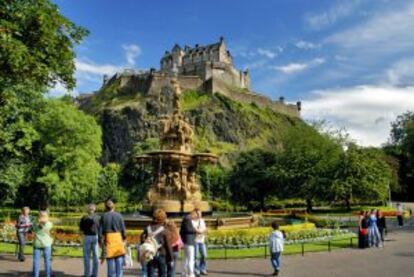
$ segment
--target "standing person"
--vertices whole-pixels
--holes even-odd
[[[39,217],[37,223],[33,225],[34,238],[33,245],[33,277],[39,277],[40,269],[40,262],[42,251],[43,253],[45,268],[45,273],[46,277],[51,277],[51,250],[53,242],[53,239],[50,234],[53,224],[49,221],[49,217],[47,211],[39,211]]]
[[[29,207],[24,207],[21,209],[21,213],[16,221],[16,234],[18,241],[19,246],[18,253],[18,260],[22,262],[25,262],[24,249],[26,242],[27,234],[30,230],[32,226],[31,220],[29,216],[30,211]]]
[[[207,231],[206,225],[204,219],[202,218],[202,214],[201,210],[197,209],[196,210],[197,217],[196,219],[192,221],[194,227],[196,231],[195,244],[195,274],[198,275],[208,275],[207,270],[206,259],[207,261],[207,250],[205,242],[205,235]]]
[[[368,222],[366,214],[366,212],[362,211],[361,210],[359,217],[359,237],[358,244],[359,248],[363,249],[366,248],[367,244],[368,228]]]
[[[194,277],[195,275],[194,269],[195,265],[195,241],[196,231],[191,220],[195,220],[197,218],[197,214],[195,210],[189,214],[184,217],[181,224],[180,233],[182,240],[184,244],[184,260],[183,277]]]
[[[167,215],[163,209],[156,209],[153,213],[153,221],[144,231],[141,237],[141,241],[144,241],[139,253],[144,257],[140,260],[146,259],[147,277],[154,277],[157,269],[158,271],[158,277],[167,277],[167,263],[171,266],[172,260],[172,249],[167,237],[165,226]]]
[[[398,225],[400,228],[403,227],[403,205],[401,203],[397,203],[397,215]]]
[[[180,236],[179,231],[174,221],[171,220],[166,222],[166,231],[167,239],[171,246],[172,250],[172,262],[167,264],[167,276],[170,277],[174,277],[175,275],[177,265],[179,257],[180,250],[183,246],[183,243]]]
[[[382,242],[381,241],[379,232],[377,224],[377,219],[375,210],[372,210],[369,216],[368,221],[369,222],[368,226],[368,233],[369,247],[377,246],[376,247],[382,246]]]
[[[126,253],[125,248],[126,232],[124,220],[121,214],[115,211],[115,205],[112,200],[108,199],[105,203],[106,212],[102,216],[100,220],[100,243],[102,247],[102,263],[106,258],[107,266],[107,271],[108,277],[123,277],[123,267],[124,257]]]
[[[383,244],[384,244],[385,238],[386,225],[386,221],[385,217],[381,211],[379,209],[377,212],[377,224],[380,235],[380,236],[382,243]]]
[[[98,275],[99,260],[98,255],[98,245],[99,223],[100,219],[98,215],[95,214],[96,208],[95,204],[89,204],[87,207],[87,212],[88,214],[83,217],[80,222],[80,230],[83,234],[84,238],[83,247],[84,269],[84,277],[97,277]],[[91,250],[92,252],[92,276],[90,273],[90,264]]]
[[[273,275],[276,276],[279,274],[281,266],[281,256],[284,249],[284,238],[283,234],[279,229],[278,223],[274,220],[271,225],[273,230],[270,236],[269,242],[269,246],[271,257],[271,262],[274,269],[274,271]]]

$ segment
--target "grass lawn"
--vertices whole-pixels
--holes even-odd
[[[208,257],[211,259],[237,258],[260,257],[265,257],[265,251],[269,255],[267,247],[262,247],[235,249],[208,249]],[[58,256],[82,257],[82,251],[80,247],[54,247],[53,251],[53,255]],[[309,252],[317,252],[328,251],[328,241],[323,241],[319,242],[305,243],[304,246],[305,255]],[[344,238],[340,237],[331,241],[331,250],[350,247],[350,238]],[[284,255],[297,254],[302,253],[302,244],[287,244],[285,247]],[[14,253],[16,245],[8,243],[0,243],[0,253]],[[25,250],[26,255],[32,254],[32,246],[27,246]],[[352,242],[354,246],[358,243],[355,237]],[[135,257],[136,251],[132,251]]]

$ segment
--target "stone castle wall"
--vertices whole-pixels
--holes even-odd
[[[224,82],[219,79],[212,79],[209,85],[208,84],[208,89],[213,93],[219,93],[239,102],[249,104],[253,103],[262,108],[270,108],[275,111],[284,114],[294,117],[300,117],[300,107],[296,104],[289,104],[279,101],[273,101],[267,97],[257,93],[251,92],[244,92],[238,91],[234,88],[228,86],[226,82]]]
[[[231,72],[227,69],[216,66],[209,69],[205,72],[211,76],[208,81],[204,82],[199,76],[183,75],[178,75],[178,81],[182,90],[187,90],[204,91],[207,93],[220,93],[234,100],[248,104],[255,103],[259,108],[264,108],[268,107],[277,112],[295,117],[300,117],[300,106],[292,104],[287,104],[281,101],[273,101],[267,97],[260,94],[248,91],[243,91],[243,89],[237,86],[237,78],[241,78],[236,73],[244,74],[241,72]],[[116,80],[119,80],[119,89],[123,92],[140,92],[151,95],[159,95],[163,93],[166,87],[170,87],[170,81],[171,79],[167,73],[159,72],[146,72],[146,73],[135,75],[123,75],[115,76],[104,85],[109,85]]]

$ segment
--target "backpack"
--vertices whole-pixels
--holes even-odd
[[[162,226],[157,229],[158,230],[153,231],[149,225],[147,228],[147,236],[144,242],[139,247],[139,259],[141,263],[141,264],[145,264],[149,262],[154,259],[154,258],[158,253],[159,250],[162,246],[157,239],[157,236],[164,231],[164,227]]]

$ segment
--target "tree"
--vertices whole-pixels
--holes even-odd
[[[122,202],[126,200],[126,192],[120,186],[119,180],[121,171],[120,165],[115,163],[110,163],[103,167],[99,174],[98,181],[98,186],[96,200],[97,202],[104,201],[109,198],[115,199],[118,202]]]
[[[344,200],[348,209],[350,210],[350,204],[353,198],[354,199],[365,201],[372,201],[377,202],[386,200],[389,194],[389,190],[392,182],[392,170],[388,163],[387,163],[385,154],[379,149],[373,148],[362,148],[355,145],[351,144],[341,158],[337,172],[333,183],[332,192],[335,198],[340,200]]]
[[[284,139],[283,148],[278,154],[277,162],[269,170],[273,180],[281,186],[280,190],[285,197],[297,197],[305,199],[307,203],[307,209],[312,211],[312,206],[313,200],[326,200],[328,196],[329,188],[336,169],[342,149],[339,143],[326,134],[321,134],[313,128],[298,128],[290,130]]]
[[[21,196],[17,198],[19,204],[25,203],[44,208],[50,203],[55,204],[68,205],[84,203],[97,195],[97,178],[101,168],[97,160],[101,154],[101,131],[94,118],[81,112],[72,104],[58,100],[45,100],[46,105],[43,111],[33,123],[33,125],[39,136],[37,140],[33,142],[31,160],[32,168],[26,176],[26,182],[21,184],[19,188]]]
[[[236,161],[232,171],[229,176],[229,183],[233,201],[247,205],[248,208],[253,209],[259,208],[263,211],[265,208],[265,201],[267,197],[274,195],[277,190],[277,185],[269,174],[268,169],[276,163],[277,163],[277,158],[276,153],[260,149],[256,149],[248,152],[242,152]]]
[[[86,30],[78,26],[60,14],[58,7],[47,0],[22,0],[18,1],[0,1],[0,158],[0,173],[3,177],[0,181],[0,191],[7,193],[0,198],[11,200],[20,186],[29,182],[34,165],[34,147],[40,136],[34,125],[38,115],[42,113],[45,105],[43,96],[48,88],[59,82],[69,89],[73,88],[75,84],[74,74],[74,47],[87,34]]]

